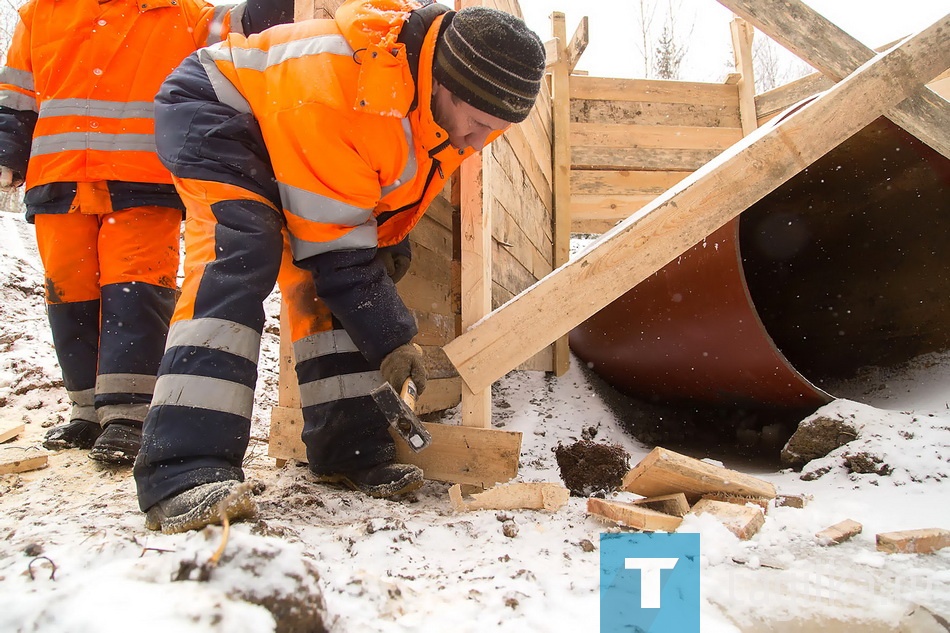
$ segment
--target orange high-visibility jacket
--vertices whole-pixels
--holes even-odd
[[[231,34],[223,43],[201,50],[196,54],[220,102],[253,116],[263,135],[289,228],[295,259],[300,260],[329,251],[394,245],[402,240],[417,222],[433,198],[443,189],[446,179],[473,150],[460,150],[449,145],[446,132],[435,123],[431,110],[432,66],[436,42],[444,15],[435,17],[414,45],[398,40],[404,23],[419,3],[403,0],[349,0],[338,9],[334,20],[312,20],[292,25],[284,25],[250,37]],[[407,53],[419,56],[417,76],[413,76]]]
[[[181,182],[178,187],[200,193],[200,203],[216,207],[221,218],[237,206],[259,214],[262,195],[285,217],[294,258],[300,267],[313,271],[317,292],[368,359],[376,362],[415,334],[415,323],[384,273],[373,267],[376,248],[398,244],[410,232],[451,174],[474,150],[453,148],[444,129],[435,122],[431,108],[433,60],[439,33],[448,16],[445,5],[397,0],[348,0],[337,11],[334,20],[313,20],[275,27],[252,37],[232,35],[220,44],[202,49],[186,59],[166,81],[156,98],[157,144],[161,160]],[[207,288],[204,301],[213,301],[214,285]]]
[[[240,29],[244,5],[214,6],[202,0],[31,0],[22,7],[5,68],[0,73],[0,163],[26,179],[27,201],[41,206],[66,193],[64,187],[45,187],[53,183],[116,181],[167,185],[154,191],[170,193],[171,176],[155,155],[153,99],[164,78],[189,54],[204,46],[221,40],[233,27]]]

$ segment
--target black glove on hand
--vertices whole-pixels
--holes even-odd
[[[388,354],[382,361],[380,368],[383,378],[399,393],[404,382],[411,377],[416,385],[417,391],[420,395],[424,391],[427,379],[427,373],[422,349],[418,344],[408,343],[397,348]]]
[[[406,273],[410,267],[412,254],[408,237],[401,242],[393,246],[379,248],[377,252],[377,257],[384,265],[387,273],[394,283],[398,282]]]

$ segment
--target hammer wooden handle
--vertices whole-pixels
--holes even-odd
[[[416,401],[418,393],[414,382],[411,378],[407,378],[403,384],[400,392],[400,396],[402,399],[408,406],[411,410],[415,411]]]

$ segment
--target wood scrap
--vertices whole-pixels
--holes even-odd
[[[681,517],[688,513],[690,507],[685,495],[682,492],[672,494],[646,498],[633,501],[633,504],[645,507],[669,515]]]
[[[623,482],[623,489],[647,497],[659,496],[679,492],[683,492],[690,501],[695,501],[708,494],[719,493],[768,499],[776,498],[775,486],[769,482],[732,470],[704,462],[657,446],[636,466],[625,475]]]
[[[833,545],[841,543],[860,533],[863,528],[862,524],[850,519],[846,519],[827,528],[816,533],[816,537],[821,545]]]
[[[802,494],[800,495],[777,495],[775,499],[775,507],[788,507],[802,509],[812,500],[812,495]]]
[[[464,500],[460,485],[456,484],[450,487],[449,494],[452,505],[457,511],[533,509],[553,512],[566,505],[570,495],[570,491],[561,484],[542,482],[530,482],[526,483],[509,483],[496,486],[483,492],[473,494],[470,501]]]
[[[4,474],[25,472],[46,467],[48,463],[48,453],[44,450],[33,447],[10,446],[0,448],[0,475]]]
[[[946,547],[950,546],[950,530],[935,528],[925,528],[912,530],[881,533],[876,535],[877,550],[889,553],[931,553]]]
[[[0,423],[0,443],[6,442],[16,437],[25,431],[25,424],[21,423],[20,424]]]
[[[698,515],[705,514],[710,514],[717,518],[728,530],[743,540],[747,540],[757,533],[766,520],[760,508],[707,499],[702,499],[692,507],[691,513]]]
[[[763,513],[767,513],[769,505],[770,499],[759,497],[729,494],[721,492],[717,492],[703,495],[701,499],[707,499],[740,505],[752,504],[757,506],[762,509]]]
[[[676,530],[682,522],[682,518],[665,514],[636,504],[616,501],[611,501],[592,497],[587,500],[587,509],[588,513],[619,524],[642,531],[659,531],[672,532]]]

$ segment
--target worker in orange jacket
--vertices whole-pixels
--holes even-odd
[[[412,342],[417,327],[391,280],[404,269],[405,261],[384,249],[400,245],[461,162],[529,114],[541,86],[545,56],[540,40],[518,17],[482,6],[450,11],[444,5],[403,0],[348,0],[331,20],[313,20],[276,27],[250,38],[237,35],[188,57],[164,84],[155,101],[159,156],[172,172],[187,209],[185,280],[172,323],[134,474],[147,527],[175,533],[218,521],[220,506],[231,520],[252,516],[256,508],[243,482],[242,460],[248,444],[263,319],[262,304],[277,280],[288,301],[309,468],[318,481],[341,483],[375,497],[392,497],[422,485],[422,471],[415,466],[395,463],[395,447],[386,420],[368,394],[385,380],[398,386],[411,376],[422,390],[427,376],[421,349]],[[290,293],[279,276],[282,254],[308,273]],[[299,299],[317,294],[318,304]]]
[[[142,424],[149,405],[176,296],[182,204],[169,173],[155,154],[153,100],[163,80],[187,55],[234,32],[252,33],[293,18],[293,0],[250,0],[239,5],[214,6],[203,0],[29,0],[22,8],[5,66],[0,73],[0,189],[26,184],[27,220],[34,223],[39,251],[44,266],[48,316],[71,407],[68,423],[51,429],[44,444],[49,448],[91,448],[90,457],[107,463],[131,464],[140,446]]]

